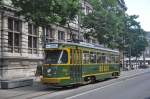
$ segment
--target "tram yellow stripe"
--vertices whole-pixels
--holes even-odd
[[[92,74],[82,75],[82,77],[90,76],[94,76],[93,75],[95,76],[98,75],[107,74],[115,72],[119,72],[117,71],[112,71],[114,72],[110,72],[98,73]]]
[[[73,65],[77,65],[86,66],[97,65],[105,65],[103,64],[99,63],[100,64],[44,64],[44,66],[68,66],[71,65],[69,66]],[[111,63],[107,64],[105,64],[106,65],[111,65]],[[116,63],[112,63],[112,64],[116,64],[117,65]]]
[[[55,78],[43,77],[43,79],[55,80],[58,79],[56,80],[61,80],[70,79],[69,75],[68,77],[60,77],[56,78],[55,76]]]

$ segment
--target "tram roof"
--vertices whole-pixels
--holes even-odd
[[[60,44],[71,45],[83,47],[95,49],[99,49],[100,50],[112,52],[119,53],[119,51],[118,50],[114,50],[107,48],[105,48],[100,45],[93,44],[82,42],[77,43],[69,42],[53,42],[46,44],[46,48],[50,48],[48,46],[51,44]]]

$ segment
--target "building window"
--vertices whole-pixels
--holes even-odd
[[[62,31],[58,31],[58,40],[63,40],[64,42],[65,38],[65,32]]]
[[[86,6],[86,14],[92,13],[90,12],[92,11],[90,7]]]
[[[21,51],[21,41],[20,43],[21,39],[21,34],[22,26],[21,21],[13,18],[8,18],[8,52],[20,53]]]
[[[37,54],[37,50],[38,48],[37,43],[38,45],[37,41],[38,43],[38,27],[35,25],[29,23],[28,26],[28,53],[33,54]]]
[[[45,38],[44,38],[46,42],[50,42],[54,41],[54,37],[53,30],[48,26],[46,27],[41,28],[43,29],[43,33]]]
[[[107,58],[106,54],[102,53],[100,54],[98,54],[97,61],[99,63],[107,63],[107,60],[106,56]]]

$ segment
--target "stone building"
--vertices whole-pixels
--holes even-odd
[[[60,42],[61,41],[68,42],[66,41],[71,41],[71,36],[72,34],[74,38],[78,38],[79,37],[83,40],[86,41],[81,34],[81,32],[79,36],[79,30],[78,20],[79,18],[76,19],[75,22],[70,23],[71,29],[72,29],[72,33],[71,35],[70,31],[67,27],[68,26],[58,26],[54,25],[45,27],[39,27],[35,25],[37,24],[28,23],[20,16],[21,17],[16,16],[14,12],[17,11],[11,5],[11,0],[3,0],[1,5],[0,6],[0,57],[0,85],[4,83],[9,83],[7,82],[13,80],[17,80],[21,78],[25,78],[33,77],[35,74],[37,65],[43,64],[42,63],[42,61],[44,57],[42,48],[43,46],[43,42],[41,41],[49,42],[56,41]],[[89,13],[91,8],[89,4],[84,0],[81,0],[80,2],[82,6],[83,12],[88,13]]]
[[[118,8],[123,11],[126,11],[127,9],[126,5],[124,0],[117,0],[118,4]]]
[[[8,83],[12,81],[24,78],[27,79],[31,77],[34,77],[36,70],[37,65],[43,64],[42,63],[44,57],[42,47],[43,49],[43,43],[42,41],[48,42],[57,41],[63,41],[65,42],[70,41],[73,39],[71,37],[77,38],[83,41],[91,43],[95,43],[97,41],[93,38],[89,39],[84,39],[83,34],[82,36],[82,31],[79,26],[79,17],[77,17],[77,18],[74,22],[70,23],[70,25],[72,29],[72,33],[71,35],[70,31],[67,26],[56,26],[56,25],[44,27],[38,27],[36,24],[28,23],[20,16],[20,17],[16,16],[14,12],[17,11],[11,5],[11,0],[2,0],[2,2],[0,5],[0,87],[4,85],[2,84]],[[80,2],[82,11],[86,14],[91,13],[92,9],[91,5],[86,1],[88,0],[81,0]],[[122,2],[121,4],[120,8],[122,6]],[[118,0],[121,1],[123,0]]]
[[[37,65],[42,63],[43,56],[41,38],[40,40],[41,32],[42,32],[40,28],[35,25],[34,24],[25,22],[21,17],[19,17],[15,16],[14,11],[16,11],[15,9],[8,5],[6,4],[9,3],[5,1],[3,5],[0,6],[0,49],[0,77],[1,83],[7,81],[5,82],[19,78],[28,78],[29,76],[33,76],[35,73],[35,69]]]

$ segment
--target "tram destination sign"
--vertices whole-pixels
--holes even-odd
[[[58,44],[48,44],[47,43],[46,48],[58,48]]]

